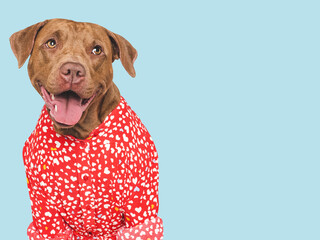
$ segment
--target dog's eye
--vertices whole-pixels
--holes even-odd
[[[102,48],[98,45],[94,47],[92,51],[93,54],[96,55],[100,55],[102,52]]]
[[[56,41],[53,39],[51,39],[46,42],[46,46],[49,48],[55,48],[56,46]]]

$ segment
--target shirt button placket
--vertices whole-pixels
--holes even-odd
[[[92,234],[92,229],[96,228],[95,227],[94,212],[94,196],[91,178],[90,165],[90,145],[87,141],[86,143],[81,146],[83,146],[82,151],[86,154],[82,156],[80,175],[81,189],[80,193],[82,201],[81,204],[83,214],[82,219],[83,219],[85,228],[87,232]]]

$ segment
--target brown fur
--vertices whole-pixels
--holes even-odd
[[[70,20],[60,19],[51,19],[31,26],[13,34],[10,38],[11,47],[18,61],[19,68],[23,65],[27,58],[31,54],[28,66],[28,71],[31,82],[40,95],[41,93],[39,84],[45,87],[50,93],[59,94],[72,88],[82,98],[90,98],[94,93],[98,93],[86,110],[83,113],[81,118],[77,124],[71,127],[62,126],[53,120],[55,129],[58,133],[66,135],[71,135],[77,138],[82,139],[87,138],[92,130],[96,128],[117,105],[120,101],[120,94],[118,89],[112,81],[113,75],[112,62],[120,58],[122,64],[128,73],[135,78],[135,72],[133,64],[137,56],[137,52],[127,40],[120,36],[98,25],[90,23],[76,22]],[[78,84],[68,85],[59,76],[59,69],[65,62],[73,62],[81,64],[84,68],[86,73],[85,80]],[[99,55],[94,55],[90,52],[95,45],[100,45],[103,49],[103,54]],[[56,49],[48,49],[44,44],[50,39],[55,39],[57,43]]]

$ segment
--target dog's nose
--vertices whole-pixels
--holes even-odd
[[[66,82],[73,83],[78,83],[84,80],[86,74],[83,65],[76,63],[67,62],[62,65],[60,69],[60,75]]]

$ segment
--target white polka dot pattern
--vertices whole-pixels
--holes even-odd
[[[46,108],[44,106],[39,119],[36,128],[26,142],[23,151],[23,155],[32,210],[33,221],[28,228],[29,239],[51,239],[80,240],[95,239],[104,240],[127,239],[148,239],[147,235],[134,237],[141,226],[146,234],[145,230],[149,223],[149,229],[155,229],[149,239],[160,239],[163,233],[161,219],[157,217],[158,209],[158,158],[155,146],[147,130],[137,116],[122,97],[119,105],[108,116],[103,123],[96,128],[86,140],[77,139],[71,136],[63,136],[55,132]],[[130,235],[134,238],[122,238]],[[120,228],[123,234],[118,233]],[[135,229],[133,233],[130,229]]]

